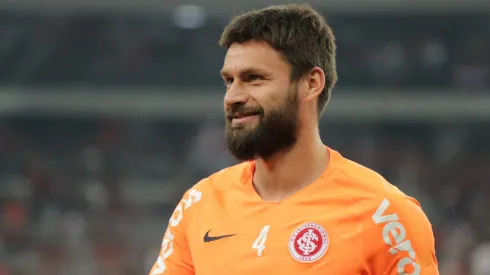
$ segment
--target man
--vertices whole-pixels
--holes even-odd
[[[305,274],[390,274],[438,274],[431,225],[415,200],[405,195],[375,172],[344,158],[337,152],[325,146],[320,138],[318,126],[319,118],[330,97],[331,91],[337,79],[334,37],[324,18],[307,5],[285,5],[249,12],[234,19],[226,28],[221,37],[220,44],[228,49],[221,73],[226,86],[224,105],[226,116],[226,136],[230,152],[243,163],[223,170],[199,182],[186,193],[170,219],[163,241],[160,255],[150,273],[154,275]]]

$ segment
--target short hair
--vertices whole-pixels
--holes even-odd
[[[291,80],[295,81],[316,66],[320,67],[325,72],[325,87],[318,99],[318,116],[320,117],[329,101],[331,96],[331,92],[337,81],[336,62],[336,46],[334,34],[324,17],[308,5],[290,4],[286,5],[275,5],[263,9],[251,11],[235,17],[224,30],[218,43],[227,49],[234,43],[243,43],[253,40],[265,42],[282,54],[292,67]]]

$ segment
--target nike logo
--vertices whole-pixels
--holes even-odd
[[[209,232],[212,230],[208,230],[203,238],[204,242],[210,242],[219,240],[225,238],[234,236],[235,234],[224,235],[216,236],[209,236]]]

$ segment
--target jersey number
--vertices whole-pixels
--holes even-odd
[[[259,235],[253,244],[252,248],[257,250],[257,256],[262,256],[262,253],[265,248],[265,244],[268,232],[270,226],[269,225],[265,225],[267,226],[264,226]]]

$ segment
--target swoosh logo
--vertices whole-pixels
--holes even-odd
[[[235,234],[224,235],[216,236],[209,236],[209,232],[212,230],[208,230],[203,238],[204,242],[211,242],[219,240],[225,238],[231,237],[235,235]]]

